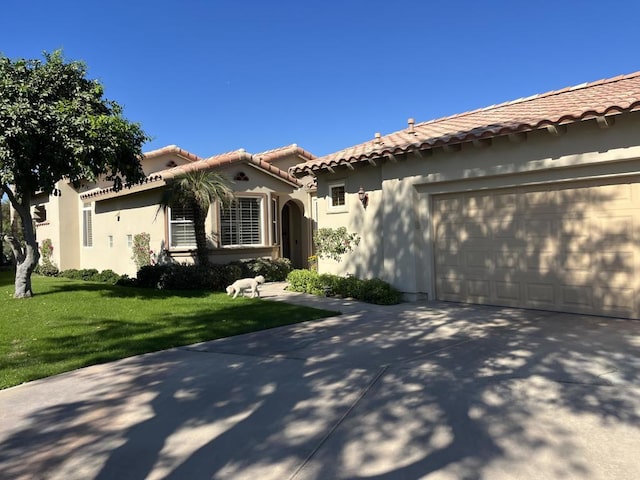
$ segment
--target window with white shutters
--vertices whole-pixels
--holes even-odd
[[[262,245],[262,218],[261,198],[247,197],[245,198],[237,198],[229,208],[220,210],[220,224],[221,228],[220,237],[222,246],[257,245]]]
[[[196,243],[194,225],[194,214],[192,208],[179,206],[173,206],[169,208],[169,235],[170,247],[195,247]]]
[[[92,203],[84,203],[83,206],[83,247],[92,247],[93,243],[92,230]]]

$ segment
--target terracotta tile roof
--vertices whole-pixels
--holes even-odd
[[[604,117],[640,110],[640,72],[584,84],[451,116],[413,125],[410,120],[408,128],[375,139],[289,168],[292,174],[301,175],[343,165],[361,162],[387,155],[395,155],[414,150],[428,150],[436,147],[461,143],[515,133],[555,127],[585,120]]]
[[[257,155],[253,155],[242,150],[238,150],[207,158],[202,161],[175,167],[168,170],[158,172],[165,179],[169,179],[188,171],[206,169],[213,169],[243,161],[251,164],[268,173],[278,177],[296,186],[301,186],[300,181],[295,177],[271,164],[267,161]],[[281,152],[277,157],[271,153],[271,161],[284,155]]]
[[[128,183],[124,184],[123,190],[130,190],[131,192],[145,190],[161,185],[159,182],[163,180],[162,176],[157,173],[153,173],[142,180],[134,184]],[[121,193],[122,191],[118,192],[112,187],[107,187],[107,188],[92,190],[79,195],[80,199],[84,200],[93,198],[106,196],[108,199]]]
[[[194,154],[182,149],[175,145],[170,145],[145,153],[142,155],[146,158],[154,158],[162,155],[169,154],[174,154],[179,156],[191,162],[198,161],[202,160],[202,158]]]
[[[145,158],[150,158],[169,153],[173,153],[189,160],[192,162],[156,172],[146,177],[140,182],[133,184],[125,184],[124,189],[132,192],[145,190],[162,186],[169,180],[189,171],[214,169],[239,162],[246,162],[297,187],[301,187],[302,183],[298,178],[276,167],[257,155],[253,155],[243,150],[228,152],[203,159],[174,145],[170,145],[144,154]],[[271,161],[299,150],[306,153],[311,158],[317,158],[311,154],[296,146],[292,145],[267,152],[258,155],[268,154]],[[80,199],[86,199],[106,196],[108,198],[122,193],[115,191],[113,187],[108,187],[87,192],[80,195]]]
[[[296,144],[289,145],[256,154],[253,156],[261,159],[266,162],[271,162],[287,156],[295,154],[302,159],[308,161],[316,159],[316,156],[300,147]]]

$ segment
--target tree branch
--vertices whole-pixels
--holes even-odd
[[[16,263],[20,264],[25,260],[25,256],[21,245],[17,238],[12,235],[2,235],[2,239],[6,241],[9,245],[13,253],[16,260]]]
[[[11,189],[7,184],[1,184],[0,187],[3,192],[8,196],[10,202],[14,208],[15,210],[19,204],[19,203],[14,193]]]

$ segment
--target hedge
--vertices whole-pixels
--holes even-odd
[[[309,270],[294,270],[286,277],[289,284],[289,290],[317,295],[337,295],[343,297],[348,297],[370,303],[384,305],[397,304],[401,302],[401,293],[386,282],[380,279],[359,279],[353,276],[345,277],[328,274],[322,274]]]

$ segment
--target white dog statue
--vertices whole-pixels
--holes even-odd
[[[237,280],[226,288],[227,295],[232,295],[233,293],[233,298],[235,298],[240,294],[244,295],[245,290],[250,290],[251,294],[251,298],[258,297],[260,296],[259,291],[259,285],[265,283],[265,278],[261,275],[259,275],[254,278],[246,278]]]

